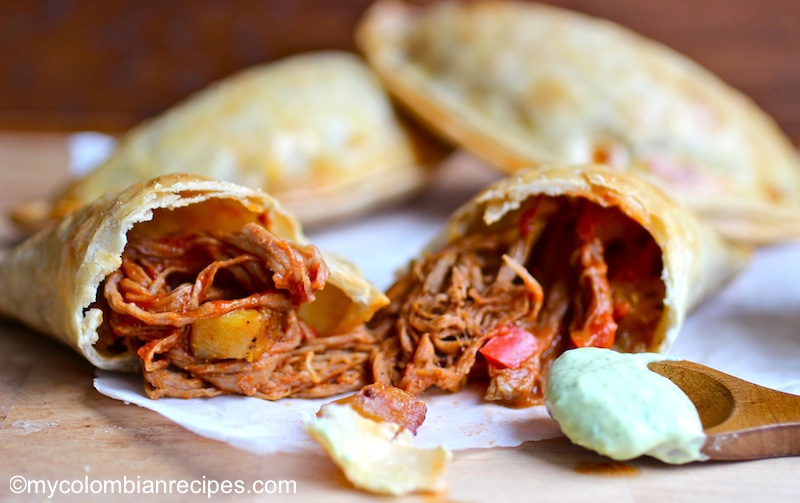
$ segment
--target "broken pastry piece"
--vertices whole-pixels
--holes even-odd
[[[746,97],[697,64],[670,49],[611,22],[551,6],[519,1],[434,2],[423,6],[392,0],[378,2],[367,12],[358,29],[358,43],[387,88],[397,99],[446,139],[506,171],[546,164],[602,163],[646,178],[694,209],[727,236],[747,242],[766,243],[800,236],[800,159],[795,148],[771,118]]]
[[[73,182],[52,200],[33,201],[17,208],[12,217],[22,228],[37,229],[108,193],[119,191],[135,183],[169,173],[191,173],[263,190],[275,197],[306,226],[346,218],[396,201],[424,187],[432,169],[450,150],[401,117],[393,108],[388,97],[371,71],[355,54],[327,51],[303,54],[247,69],[196,93],[164,113],[135,127],[122,138],[115,152],[97,168]]]
[[[650,184],[631,174],[593,165],[550,167],[521,171],[488,187],[454,213],[436,237],[387,291],[391,303],[370,319],[369,326],[383,342],[372,364],[375,380],[394,385],[416,395],[433,386],[448,391],[461,390],[468,378],[489,379],[485,399],[516,407],[542,403],[543,383],[552,360],[571,347],[603,347],[625,352],[664,352],[671,346],[689,310],[743,268],[749,257],[749,248],[727,242],[692,213]]]
[[[100,369],[142,371],[147,396],[191,398],[233,393],[272,399],[287,397],[322,397],[359,389],[370,381],[369,358],[376,341],[362,324],[388,300],[350,264],[309,244],[296,220],[274,199],[260,191],[195,176],[175,174],[137,184],[118,194],[112,194],[76,211],[57,224],[40,231],[0,258],[0,314],[19,321],[72,347]]]
[[[425,404],[404,391],[377,383],[366,387],[353,396],[324,405],[320,410],[318,418],[305,427],[310,436],[321,445],[354,486],[367,491],[384,494],[399,495],[415,492],[438,492],[445,488],[443,476],[451,454],[449,450],[443,447],[429,449],[413,447],[413,436],[425,417]]]

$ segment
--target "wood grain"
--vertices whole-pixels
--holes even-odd
[[[0,47],[4,47],[0,65],[0,129],[61,130],[95,129],[120,132],[162,111],[190,93],[241,68],[304,51],[327,49],[354,50],[352,30],[371,0],[229,0],[162,0],[158,2],[88,0],[21,2],[14,0],[0,0]],[[674,0],[667,2],[644,2],[636,0],[545,0],[545,2],[616,21],[690,56],[753,99],[779,122],[796,144],[800,146],[800,65],[796,64],[800,40],[800,3],[795,0]],[[414,0],[426,4],[432,0]]]

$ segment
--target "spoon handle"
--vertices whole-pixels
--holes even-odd
[[[728,384],[734,399],[734,406],[730,418],[721,424],[705,430],[708,437],[703,451],[713,459],[722,459],[739,460],[800,455],[800,397],[774,390],[737,379]]]
[[[697,363],[685,361],[661,361],[648,364],[650,369],[668,378],[686,393],[698,411],[707,437],[703,451],[710,459],[723,460],[741,460],[800,455],[800,397],[754,384]]]

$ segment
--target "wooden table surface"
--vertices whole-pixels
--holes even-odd
[[[77,354],[13,322],[0,320],[0,501],[43,501],[47,494],[14,494],[12,483],[42,481],[57,484],[56,500],[87,501],[120,500],[120,495],[62,494],[59,489],[98,487],[102,481],[138,481],[141,487],[154,480],[198,481],[192,488],[213,487],[217,483],[241,481],[246,489],[279,487],[279,481],[294,482],[295,494],[192,495],[188,494],[156,495],[155,500],[316,501],[367,501],[374,497],[353,489],[331,462],[321,454],[256,456],[192,433],[152,412],[105,397],[92,388],[93,368]],[[800,457],[732,463],[702,463],[685,466],[669,466],[650,459],[635,460],[609,471],[602,458],[561,438],[509,448],[457,451],[447,473],[448,491],[443,494],[405,497],[397,501],[446,502],[499,501],[571,502],[740,501],[800,501]],[[67,163],[65,135],[0,133],[0,214],[16,202],[51,191],[64,180]],[[8,247],[16,237],[4,217],[0,221],[0,244]],[[132,494],[126,499],[141,500],[143,495]]]

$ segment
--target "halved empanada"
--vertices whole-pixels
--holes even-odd
[[[368,324],[384,342],[372,365],[375,378],[417,394],[432,386],[451,391],[460,389],[469,377],[490,377],[486,398],[517,406],[542,402],[542,383],[553,360],[568,348],[592,346],[627,352],[665,352],[673,343],[688,312],[700,301],[741,270],[749,259],[749,246],[729,244],[693,213],[641,178],[603,166],[564,166],[525,170],[492,184],[455,212],[434,239],[387,292],[392,303],[378,312]]]
[[[123,137],[119,146],[109,159],[84,177],[76,180],[53,201],[35,201],[18,208],[13,217],[22,227],[37,228],[47,221],[59,218],[108,192],[118,191],[134,183],[168,173],[186,172],[264,190],[279,199],[305,226],[343,218],[395,201],[422,187],[435,164],[449,151],[399,116],[372,72],[356,55],[340,52],[308,53],[248,69],[195,94],[163,114],[136,127]]]
[[[750,100],[684,56],[613,23],[545,5],[512,1],[443,2],[417,8],[395,1],[383,1],[372,7],[359,27],[358,38],[368,60],[393,94],[445,137],[506,171],[548,163],[598,162],[634,172],[658,184],[695,209],[728,236],[748,241],[765,242],[800,236],[800,163],[795,149],[772,120]]]

